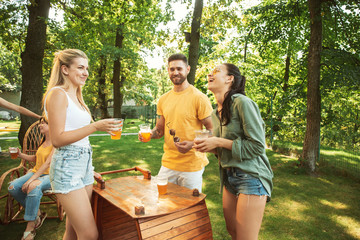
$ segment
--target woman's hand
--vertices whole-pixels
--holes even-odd
[[[102,131],[110,133],[112,136],[111,131],[118,131],[120,128],[122,124],[123,123],[119,120],[111,119],[104,119],[93,123],[91,124],[95,127],[96,131]]]
[[[22,185],[22,191],[27,194],[27,193],[29,186],[32,181],[32,180],[29,179],[29,180]]]
[[[97,179],[95,178],[100,179],[102,179],[101,173],[100,175],[98,172],[93,171],[94,178]]]
[[[143,137],[142,136],[141,132],[139,130],[138,135],[138,140],[142,142],[145,142]],[[151,136],[153,135],[153,132],[152,131],[148,132],[150,133],[150,138],[151,140]],[[148,139],[147,142],[149,141]]]
[[[202,152],[213,152],[218,146],[219,138],[217,137],[211,137],[207,138],[201,139],[196,139],[194,140],[194,144],[193,148],[197,151]]]

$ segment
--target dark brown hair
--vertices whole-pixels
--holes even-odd
[[[225,93],[225,97],[221,111],[221,124],[224,126],[228,124],[229,124],[231,117],[231,110],[230,108],[232,104],[232,100],[231,98],[233,94],[239,93],[245,95],[245,85],[246,79],[245,77],[241,75],[239,68],[233,64],[227,63],[222,64],[226,67],[227,71],[227,75],[231,76],[235,76],[229,91]]]
[[[176,54],[171,55],[168,59],[168,64],[173,61],[177,60],[181,60],[182,61],[187,65],[188,65],[188,61],[186,56],[182,54],[178,53]]]

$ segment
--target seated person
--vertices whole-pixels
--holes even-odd
[[[8,190],[11,196],[19,202],[25,209],[24,221],[28,221],[27,226],[23,235],[22,240],[34,239],[36,233],[35,230],[41,227],[47,215],[44,211],[43,214],[39,209],[40,202],[43,195],[43,191],[51,188],[49,176],[49,170],[50,164],[54,150],[50,137],[47,121],[43,117],[39,119],[40,124],[39,127],[41,133],[45,135],[44,141],[37,150],[36,155],[29,155],[21,153],[18,148],[18,157],[31,162],[37,161],[35,167],[27,172],[27,174],[11,182]]]

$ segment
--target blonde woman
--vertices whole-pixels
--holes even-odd
[[[84,239],[89,240],[98,238],[98,231],[94,220],[90,202],[92,192],[93,176],[92,155],[92,149],[90,145],[88,136],[95,131],[104,131],[109,132],[115,130],[119,127],[119,123],[113,119],[106,119],[95,122],[91,122],[91,114],[83,99],[82,92],[82,88],[85,84],[88,77],[88,59],[85,53],[76,49],[66,49],[56,53],[54,60],[48,87],[43,100],[45,113],[48,117],[51,138],[55,149],[50,169],[50,180],[52,188],[64,208],[67,216],[65,233],[63,239]]]

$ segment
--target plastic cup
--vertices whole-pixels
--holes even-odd
[[[9,151],[10,153],[11,159],[16,159],[18,156],[18,152],[17,148],[13,147],[9,147]]]
[[[143,142],[149,142],[151,139],[151,133],[150,124],[144,123],[146,124],[143,124],[139,125],[140,131],[141,137],[142,135]]]
[[[195,130],[195,139],[201,139],[208,138],[210,135],[210,131],[205,129],[201,130]]]
[[[117,140],[121,139],[122,130],[123,126],[123,119],[119,118],[114,118],[114,120],[119,121],[120,121],[120,126],[118,130],[116,131],[112,131],[111,133],[115,135],[111,135],[111,139],[113,140]]]
[[[196,140],[204,139],[209,137],[210,135],[210,130],[203,129],[201,130],[195,130],[195,137],[194,142],[196,142]],[[195,144],[196,146],[196,143]]]
[[[168,178],[165,176],[157,176],[156,179],[157,186],[159,195],[163,195],[167,193]]]

